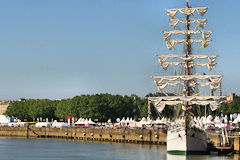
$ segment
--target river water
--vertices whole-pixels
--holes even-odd
[[[195,155],[187,156],[175,156],[166,154],[166,147],[157,145],[150,145],[115,143],[84,142],[78,141],[72,141],[49,139],[31,139],[9,138],[0,138],[0,160],[166,160],[201,160],[205,159],[214,160],[237,159],[239,158],[237,154],[230,156],[203,155],[193,156]]]

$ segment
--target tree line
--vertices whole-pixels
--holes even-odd
[[[105,94],[95,94],[93,95],[84,95],[76,96],[72,98],[61,100],[36,100],[32,99],[24,101],[14,101],[10,103],[5,113],[5,115],[19,119],[23,121],[32,121],[37,119],[41,117],[44,119],[48,118],[49,119],[59,120],[71,115],[78,118],[88,118],[97,119],[101,122],[105,122],[110,118],[113,122],[118,118],[127,117],[131,117],[137,120],[143,117],[147,117],[148,113],[148,102],[146,97],[151,96],[157,96],[150,93],[143,98],[135,95],[128,96]],[[215,115],[219,115],[221,113],[225,114],[240,113],[240,100],[236,99],[231,103],[225,103],[221,105],[220,109],[214,112],[211,111],[209,107],[207,107],[207,114]],[[161,116],[172,118],[177,115],[175,114],[178,109],[178,107],[166,106],[161,115],[156,111],[155,107],[151,106],[152,119]],[[204,107],[196,106],[193,112],[197,115],[203,116],[205,111]]]
[[[98,121],[105,122],[109,119],[114,121],[118,118],[127,117],[131,117],[135,119],[142,117],[147,117],[147,99],[139,97],[135,95],[127,96],[116,95],[106,94],[95,94],[93,95],[86,95],[76,96],[72,98],[61,100],[36,100],[32,99],[24,101],[14,101],[10,103],[5,113],[5,115],[19,119],[23,121],[30,121],[35,120],[40,117],[44,119],[48,118],[49,119],[57,119],[57,120],[65,118],[69,115],[73,115],[75,117],[98,119]]]

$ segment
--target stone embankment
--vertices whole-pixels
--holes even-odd
[[[111,141],[116,142],[139,143],[143,143],[162,144],[166,144],[166,132],[165,130],[157,129],[131,129],[123,128],[119,129],[103,128],[41,128],[29,127],[31,128],[25,127],[0,127],[0,136],[15,137],[25,137],[29,138],[33,137],[46,138],[56,138],[71,139],[91,141]]]

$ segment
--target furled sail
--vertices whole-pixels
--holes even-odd
[[[188,101],[186,102],[193,101],[206,101],[210,100],[209,101],[213,100],[218,102],[222,102],[226,100],[226,98],[225,100],[226,96],[164,96],[162,97],[148,97],[149,100],[154,101],[158,100],[163,101]]]
[[[204,106],[206,105],[210,105],[211,110],[213,111],[220,107],[220,104],[224,102],[226,100],[226,96],[185,96],[170,96],[168,97],[148,97],[148,101],[149,99],[153,105],[157,108],[159,112],[163,112],[161,111],[165,108],[165,104],[166,105],[174,106],[180,104],[186,105],[184,104],[188,103],[188,105],[192,105],[195,104]]]
[[[191,81],[189,84],[190,86],[199,85],[203,87],[208,86],[213,90],[215,90],[221,86],[222,75],[182,75],[184,76],[178,75],[180,76],[153,76],[154,82],[159,90],[161,91],[167,87],[168,85],[173,86],[180,85],[178,84],[184,85],[184,81],[188,81],[196,79],[207,80],[209,81],[205,82],[199,82]]]
[[[207,40],[210,36],[212,32],[213,31],[207,30],[200,30],[202,31],[198,30],[196,31],[190,30],[186,31],[188,30],[174,30],[172,31],[163,31],[164,35],[164,39],[167,41],[170,41],[172,33],[173,34],[182,34],[186,35],[195,34],[197,35],[202,34],[202,36],[203,40]]]
[[[207,66],[210,71],[215,67],[216,63],[214,62],[189,62],[188,65],[188,67],[193,67],[197,65],[200,66]],[[168,66],[170,65],[174,66],[181,65],[186,68],[187,68],[187,66],[185,62],[163,62],[161,63],[160,63],[163,69],[166,70],[167,70]]]
[[[207,19],[191,19],[187,21],[186,19],[169,19],[169,23],[171,27],[175,28],[178,24],[179,22],[182,23],[186,24],[188,22],[190,24],[194,23],[198,23],[198,25],[202,28],[204,28],[207,22]]]
[[[187,58],[185,54],[183,55],[184,54],[179,55],[177,54],[160,54],[162,55],[157,55],[158,57],[159,63],[161,64],[166,62],[168,60],[166,59],[175,58],[179,58],[184,61],[191,61],[197,59],[208,59],[209,61],[209,63],[215,63],[216,59],[219,56],[217,55],[196,55],[192,54],[194,55],[188,55]]]
[[[178,39],[174,40],[170,40],[166,41],[166,45],[169,50],[172,50],[170,49],[174,48],[175,42],[177,44],[182,43],[186,43],[186,40],[184,39]],[[205,49],[210,43],[210,40],[202,40],[196,39],[192,39],[191,38],[190,43],[202,43],[202,45]]]
[[[156,101],[152,102],[155,107],[158,111],[158,112],[162,112],[166,105],[174,106],[179,104],[183,104],[183,102],[181,101],[157,101],[155,102]],[[191,105],[195,104],[197,105],[201,105],[205,106],[206,105],[210,105],[211,110],[214,111],[220,107],[221,103],[217,103],[216,101],[192,101],[188,104]]]
[[[205,80],[203,79],[208,80],[209,80],[213,82],[217,82],[221,81],[222,77],[222,75],[179,75],[175,76],[153,76],[153,79],[156,80],[160,81],[160,82],[165,80],[168,81],[176,81],[178,79],[186,81],[193,80],[195,78]]]
[[[213,91],[214,89],[214,91],[220,87],[221,87],[221,81],[215,83],[213,82],[193,82],[189,83],[189,86],[193,87],[197,85],[202,86],[200,87],[204,87],[209,86]],[[157,88],[161,91],[167,87],[168,85],[173,86],[180,85],[178,84],[184,85],[184,82],[182,81],[175,81],[163,82],[159,82],[156,80],[154,81],[157,86]]]
[[[178,75],[176,76],[153,76],[154,79],[160,79],[161,81],[163,80],[174,81],[178,79],[184,80],[187,81],[195,79],[193,78],[202,79],[209,79],[214,82],[221,81],[221,80],[223,76],[221,75]]]
[[[182,8],[172,9],[168,9],[167,12],[168,16],[171,16],[169,17],[174,18],[178,12],[179,12],[186,15],[190,15],[194,13],[196,11],[197,11],[199,15],[204,16],[204,15],[206,12],[208,8],[209,7],[199,7],[195,8]]]

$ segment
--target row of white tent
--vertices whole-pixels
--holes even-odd
[[[124,126],[137,127],[141,127],[145,125],[162,124],[166,124],[167,122],[166,118],[164,116],[162,119],[158,118],[155,121],[150,119],[151,118],[146,118],[144,117],[138,122],[131,118],[127,117],[126,120],[124,117],[121,121],[119,117],[116,121],[118,122],[113,125],[120,126]],[[40,127],[38,128],[45,127],[59,128],[66,127],[72,125],[71,123],[57,122],[56,120],[53,122],[37,122],[35,125],[35,127]],[[19,121],[19,120],[14,122],[10,122],[6,116],[0,116],[0,124],[4,124],[4,126],[17,127],[21,127],[26,126],[26,123],[24,122]],[[97,124],[90,119],[92,118],[87,119],[81,118],[79,118],[77,122],[74,123],[74,125],[79,126],[88,126],[95,125]],[[107,122],[107,124],[112,124],[110,118]]]
[[[120,118],[117,118],[116,121],[117,123],[115,125],[125,126],[136,127],[150,126],[155,125],[166,125],[167,123],[167,119],[164,117],[160,119],[159,117],[155,120],[151,120],[149,117],[147,118],[144,117],[139,121],[138,122],[131,118],[127,117],[125,120],[124,116],[121,121]],[[108,124],[110,121],[111,120],[108,120]]]
[[[210,115],[207,117],[193,117],[191,122],[190,120],[190,125],[194,126],[198,128],[202,128],[206,129],[211,128],[223,128],[229,126],[229,127],[233,127],[238,126],[238,125],[240,122],[240,114],[232,115],[232,113],[229,117],[229,119],[227,115],[223,116],[217,116],[214,118]],[[185,120],[182,118],[181,118],[174,121],[170,122],[170,126],[178,125],[179,126],[183,125]]]
[[[88,119],[80,118],[79,117],[78,121],[72,124],[68,123],[61,122],[57,122],[56,120],[53,122],[40,122],[36,123],[35,127],[40,127],[38,128],[45,127],[60,128],[67,127],[71,125],[79,125],[84,126],[95,125],[96,123],[91,120],[91,118]]]
[[[97,124],[90,119],[92,118],[87,119],[81,118],[79,118],[77,122],[73,123],[76,125],[85,125],[85,126],[89,125],[93,125]]]
[[[112,124],[112,126],[116,126],[141,127],[145,126],[162,125],[172,125],[170,126],[176,125],[180,125],[184,123],[184,119],[183,118],[172,121],[171,120],[164,117],[160,118],[159,117],[155,120],[150,120],[152,119],[143,117],[140,121],[136,121],[132,118],[126,117],[128,118],[121,118],[123,119],[118,118],[116,119],[116,123],[111,123],[111,119],[107,120],[107,124]],[[221,128],[221,127],[225,127],[227,123],[233,124],[237,124],[240,123],[240,114],[231,114],[228,119],[228,115],[222,116],[217,116],[214,118],[210,115],[207,117],[193,117],[193,125],[200,127],[204,127],[213,126]],[[70,123],[58,122],[56,120],[53,122],[40,122],[36,123],[35,127],[48,127],[59,128],[66,127],[71,125]],[[24,122],[20,122],[19,120],[13,123],[4,115],[0,115],[0,125],[17,126],[24,126]],[[91,118],[87,119],[81,118],[79,118],[73,125],[80,126],[87,126],[96,125],[96,123],[91,120]]]
[[[223,116],[224,115],[218,116],[217,115],[214,119],[210,114],[208,117],[201,116],[203,117],[193,117],[191,123],[191,125],[193,125],[199,128],[205,128],[205,129],[210,127],[221,128],[228,126],[233,127],[231,126],[236,125],[240,123],[240,114],[230,114],[229,117],[227,115]],[[154,126],[152,125],[167,125],[171,126],[178,125],[183,125],[185,120],[182,118],[171,120],[164,117],[160,119],[159,117],[155,120],[151,120],[150,118],[146,118],[144,117],[138,122],[137,122],[131,118],[126,117],[128,118],[124,119],[123,117],[121,121],[119,117],[116,121],[117,121],[116,125],[126,126],[133,127]],[[111,120],[108,120],[108,122],[111,122]]]

